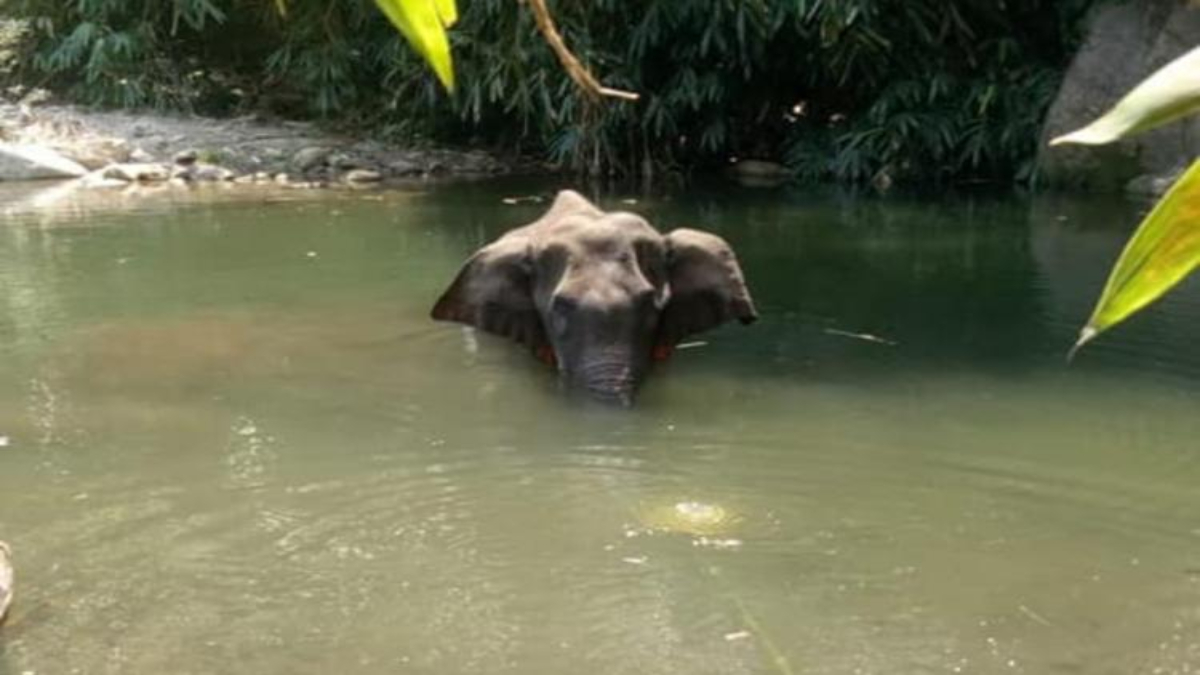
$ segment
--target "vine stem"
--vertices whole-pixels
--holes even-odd
[[[638,93],[603,86],[567,47],[553,20],[544,0],[527,0],[532,11],[538,28],[568,74],[577,85],[591,98],[609,97],[632,101],[638,100],[640,96]]]

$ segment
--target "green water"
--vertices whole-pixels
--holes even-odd
[[[1183,673],[1200,671],[1200,291],[1192,285],[1084,352],[1071,368],[1063,358],[1129,228],[1146,205],[1108,198],[945,196],[935,198],[703,189],[666,196],[604,194],[605,206],[638,209],[663,229],[688,224],[722,233],[738,250],[763,320],[714,331],[653,375],[633,411],[596,409],[563,399],[546,367],[508,343],[428,321],[427,308],[473,248],[538,214],[538,205],[504,206],[501,197],[549,192],[553,186],[510,183],[375,192],[159,193],[134,199],[0,192],[0,537],[14,545],[19,603],[0,635],[0,673],[684,674],[817,673]]]

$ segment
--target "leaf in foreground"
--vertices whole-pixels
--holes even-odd
[[[1126,246],[1112,271],[1096,308],[1072,350],[1071,355],[1101,332],[1120,322],[1158,298],[1184,278],[1200,264],[1200,160],[1196,160],[1177,181],[1142,222]]]
[[[1164,66],[1132,90],[1104,115],[1083,128],[1051,140],[1050,145],[1069,143],[1096,145],[1112,142],[1172,121],[1200,108],[1200,46]]]
[[[414,49],[428,62],[448,91],[453,91],[455,82],[449,43],[445,29],[457,20],[456,0],[375,0],[377,5],[406,38]]]

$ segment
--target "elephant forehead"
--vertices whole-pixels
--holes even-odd
[[[615,213],[596,218],[580,216],[565,218],[550,224],[541,232],[542,246],[562,246],[576,255],[608,257],[630,252],[636,247],[660,242],[661,236],[643,219],[633,214]]]

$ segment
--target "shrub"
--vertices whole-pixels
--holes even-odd
[[[24,78],[39,77],[82,101],[109,105],[190,108],[210,112],[265,108],[364,125],[407,137],[422,136],[449,143],[486,143],[540,153],[593,174],[722,166],[732,156],[786,160],[801,177],[862,181],[882,176],[908,181],[1029,179],[1040,122],[1076,40],[1082,17],[1094,0],[1013,0],[1003,3],[937,0],[561,0],[551,6],[570,48],[608,85],[641,92],[641,101],[588,105],[537,33],[528,10],[513,0],[463,0],[452,38],[459,90],[447,97],[419,58],[409,50],[369,0],[290,0],[286,21],[270,0],[8,0],[9,11],[32,19],[36,37]]]

